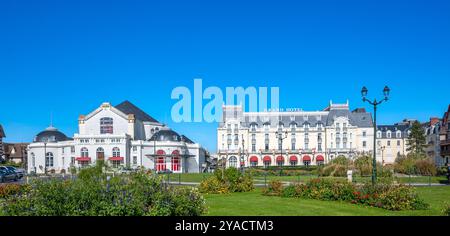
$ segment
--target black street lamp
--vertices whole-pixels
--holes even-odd
[[[276,135],[279,141],[279,148],[281,155],[282,158],[283,156],[283,161],[284,163],[283,150],[283,140],[287,138],[288,136],[288,131],[285,131],[284,135],[283,137],[283,133],[281,129],[278,131],[276,131]]]
[[[385,101],[387,101],[389,96],[390,90],[388,86],[385,86],[383,90],[384,97],[385,98],[379,101],[378,102],[375,98],[372,102],[366,98],[368,91],[368,89],[364,86],[361,91],[362,99],[363,97],[363,102],[367,102],[372,105],[373,105],[374,111],[374,116],[373,120],[374,130],[373,151],[373,166],[372,175],[372,184],[376,183],[377,176],[376,163],[376,135],[377,131],[376,118],[377,106],[384,102]]]

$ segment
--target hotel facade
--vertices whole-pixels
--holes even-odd
[[[225,161],[227,167],[286,166],[316,165],[325,164],[339,156],[344,156],[351,159],[362,154],[371,154],[373,149],[373,140],[374,132],[371,114],[362,109],[357,109],[350,111],[348,101],[344,104],[334,104],[330,102],[329,106],[321,111],[279,111],[257,112],[244,112],[242,106],[223,106],[223,116],[217,131],[217,155],[219,160]]]
[[[28,146],[28,173],[67,173],[72,167],[79,168],[94,165],[98,160],[102,160],[113,168],[137,168],[141,167],[157,171],[165,171],[169,170],[175,173],[194,173],[203,172],[206,168],[206,160],[209,154],[201,145],[194,142],[185,136],[177,133],[159,122],[128,101],[113,107],[110,103],[105,103],[87,115],[80,115],[78,120],[79,132],[71,138],[51,126],[35,136],[34,142]]]

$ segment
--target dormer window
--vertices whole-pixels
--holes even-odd
[[[100,134],[113,134],[113,118],[107,117],[105,117],[100,119]]]

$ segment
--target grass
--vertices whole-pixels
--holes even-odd
[[[223,195],[218,195],[214,194],[205,196],[208,207],[208,215],[213,216],[423,216],[441,215],[446,201],[450,202],[450,187],[446,186],[440,186],[438,187],[422,187],[416,188],[418,193],[426,202],[430,204],[430,209],[426,210],[404,211],[391,211],[373,207],[357,205],[344,202],[289,198],[263,196],[260,189],[245,193],[235,193]]]

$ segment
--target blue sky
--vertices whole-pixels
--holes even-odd
[[[391,86],[391,100],[380,107],[378,119],[382,123],[393,123],[407,117],[425,121],[431,116],[442,116],[449,103],[448,83],[450,78],[450,1],[360,1],[213,1],[0,1],[0,78],[2,101],[0,112],[0,123],[5,127],[8,142],[31,141],[35,134],[49,125],[52,112],[54,125],[68,135],[77,133],[77,115],[88,113],[105,101],[117,104],[124,100],[130,100],[157,119],[214,151],[216,147],[216,124],[201,123],[179,124],[171,122],[170,111],[175,101],[170,98],[171,89],[178,86],[193,87],[193,78],[203,78],[203,86],[217,86],[223,88],[230,86],[280,87],[280,107],[298,107],[307,110],[322,110],[330,100],[343,103],[349,98],[351,107],[369,107],[361,101],[360,90],[363,85],[369,88],[369,97],[381,97],[384,84]]]

